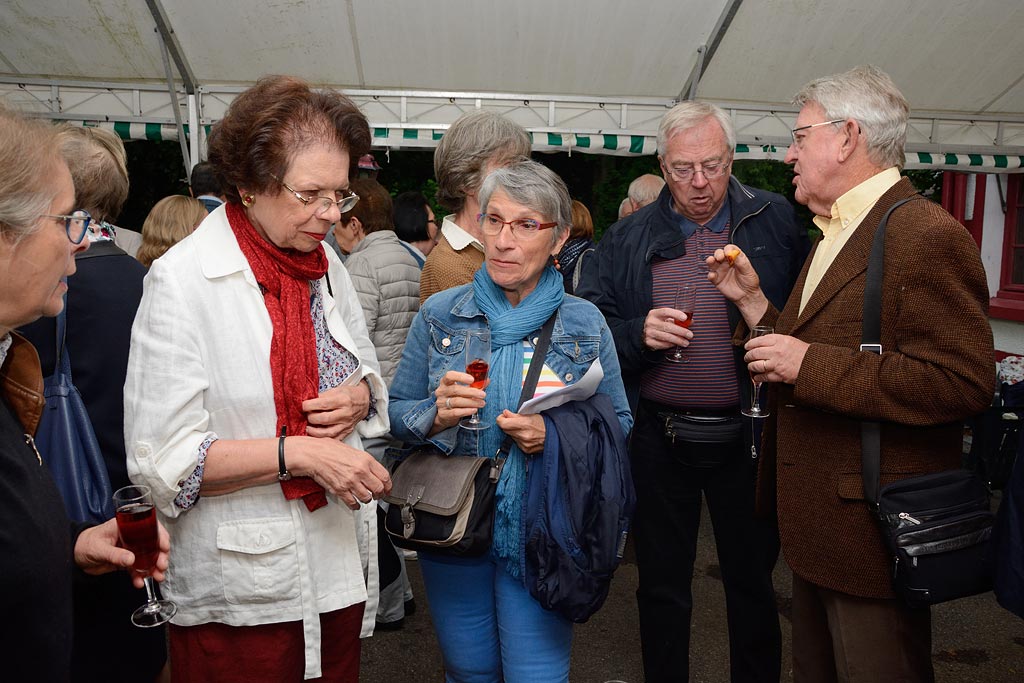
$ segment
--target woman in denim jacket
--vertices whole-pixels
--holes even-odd
[[[597,391],[610,395],[625,434],[632,425],[612,338],[601,313],[589,302],[564,294],[562,278],[550,261],[561,250],[571,227],[571,202],[563,181],[539,163],[524,160],[488,174],[479,195],[486,260],[470,284],[440,292],[426,302],[414,321],[392,386],[389,412],[394,436],[408,443],[429,442],[450,453],[492,456],[507,433],[515,442],[498,484],[492,553],[482,558],[463,558],[420,552],[420,563],[449,682],[513,682],[568,681],[572,623],[559,615],[545,610],[527,592],[521,570],[525,542],[522,520],[527,458],[543,452],[545,429],[542,416],[514,413],[537,335],[544,322],[557,311],[552,338],[538,386],[538,394],[577,382],[598,359],[604,374]],[[468,330],[490,327],[492,355],[487,391],[470,387],[473,377],[465,372],[465,344]],[[459,429],[459,420],[478,411],[489,428],[477,431]]]

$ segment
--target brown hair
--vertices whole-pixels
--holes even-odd
[[[377,180],[369,178],[355,178],[350,185],[350,189],[358,195],[360,199],[352,210],[341,215],[341,221],[347,225],[353,216],[358,218],[366,234],[382,230],[394,230],[393,209],[393,204],[390,194]]]
[[[208,215],[205,206],[197,199],[180,195],[174,195],[163,198],[153,207],[145,220],[142,230],[142,242],[138,250],[136,257],[144,266],[148,267],[174,245],[192,233],[198,223]]]
[[[76,208],[86,209],[96,220],[115,222],[129,194],[129,179],[124,145],[118,135],[107,129],[75,126],[64,124],[58,128],[58,138],[61,152],[71,172],[76,194]]]
[[[230,105],[224,117],[214,127],[208,139],[209,159],[229,202],[241,203],[237,190],[240,186],[257,193],[280,192],[280,183],[272,177],[284,178],[291,158],[297,153],[315,144],[335,144],[348,153],[352,169],[360,156],[369,151],[371,138],[366,118],[348,98],[334,90],[313,90],[306,81],[290,76],[267,76],[239,95]]]
[[[572,217],[572,228],[570,234],[570,239],[583,238],[592,239],[594,235],[594,227],[590,211],[584,204],[577,200],[573,200],[571,209]]]
[[[57,188],[53,185],[54,169],[64,163],[60,156],[54,127],[41,121],[27,119],[20,114],[0,106],[0,236],[16,241],[34,231],[39,224],[39,219],[47,210],[57,193]]]

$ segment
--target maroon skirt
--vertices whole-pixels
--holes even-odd
[[[219,623],[210,623],[189,627],[169,625],[169,639],[172,683],[248,683],[252,681],[265,681],[269,683],[298,683],[303,681],[305,645],[301,620],[255,626],[237,627]],[[360,634],[365,602],[321,615],[321,639],[322,677],[313,680],[328,683],[359,683]]]

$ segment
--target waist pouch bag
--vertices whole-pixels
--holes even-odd
[[[56,320],[56,341],[57,359],[54,373],[44,380],[45,405],[35,438],[36,445],[49,469],[62,496],[69,518],[76,522],[101,523],[114,516],[111,486],[107,469],[83,400],[72,382],[70,359],[65,344],[66,315],[63,310]]]
[[[877,513],[883,532],[883,538],[893,559],[893,581],[895,591],[912,607],[925,606],[990,591],[993,584],[993,547],[991,542],[994,524],[987,486],[972,473],[965,470],[953,470],[896,481],[884,487],[879,492]]]
[[[507,435],[494,458],[471,456],[447,455],[432,445],[416,449],[397,464],[392,474],[392,491],[384,499],[390,505],[385,518],[385,529],[394,544],[405,549],[438,552],[460,556],[478,556],[488,551],[491,543],[497,483],[513,440]],[[520,396],[519,405],[532,396],[545,358],[555,320],[554,313],[542,328]]]
[[[412,550],[423,550],[463,556],[483,555],[490,548],[494,513],[494,496],[504,459],[446,455],[435,447],[424,447],[413,452],[398,464],[392,475],[392,491],[383,499],[390,504],[385,519],[385,530],[395,546]]]
[[[988,591],[993,587],[992,540],[994,519],[990,510],[988,486],[973,474],[964,470],[954,470],[899,480],[879,489],[881,444],[880,423],[865,420],[862,424],[862,474],[865,497],[874,507],[880,525],[882,537],[892,558],[894,592],[912,607],[922,607]],[[866,274],[861,351],[882,353],[880,318],[885,226],[893,211],[911,198],[896,202],[883,217],[875,234]]]
[[[743,438],[743,420],[738,416],[714,416],[692,415],[670,412],[658,412],[658,418],[662,421],[665,437],[672,445],[681,444],[733,444]],[[711,469],[727,464],[735,458],[736,450],[727,448],[680,449],[676,455],[682,463],[690,467],[701,469]]]

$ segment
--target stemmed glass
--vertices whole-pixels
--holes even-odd
[[[767,408],[763,409],[759,406],[760,391],[762,383],[754,380],[755,372],[750,372],[753,387],[751,407],[741,411],[743,415],[754,418],[763,418],[767,417],[771,414]],[[774,328],[770,326],[756,326],[752,328],[749,337],[750,339],[774,333]]]
[[[686,314],[686,320],[672,319],[675,324],[684,328],[689,328],[692,323],[696,297],[696,287],[689,285],[681,285],[676,288],[672,307]],[[677,346],[665,353],[665,359],[670,362],[677,363],[688,363],[688,358],[683,347]]]
[[[490,361],[490,332],[488,328],[468,330],[465,348],[466,372],[473,376],[472,388],[483,389],[486,384]],[[489,425],[483,422],[479,416],[479,410],[472,415],[464,418],[460,422],[460,426],[465,429],[476,430],[486,429]]]
[[[144,581],[148,601],[133,613],[131,619],[136,626],[146,628],[158,626],[167,622],[176,614],[177,606],[169,600],[157,599],[151,574],[156,565],[160,550],[156,513],[152,500],[150,488],[145,486],[126,486],[114,492],[113,498],[119,535],[123,546],[134,553],[135,561],[132,570],[139,574],[146,574]]]

